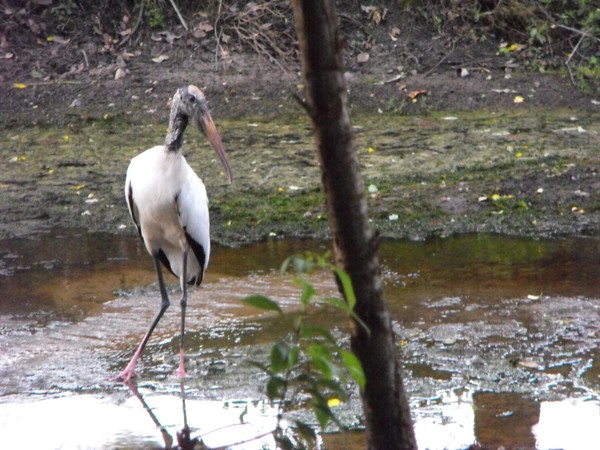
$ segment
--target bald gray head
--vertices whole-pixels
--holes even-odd
[[[206,137],[210,144],[217,154],[223,166],[229,182],[231,182],[233,176],[226,152],[213,120],[207,106],[204,94],[199,88],[193,85],[189,85],[178,89],[173,97],[170,116],[169,129],[166,137],[165,146],[168,151],[181,151],[183,143],[183,134],[190,120],[195,123],[200,132]]]

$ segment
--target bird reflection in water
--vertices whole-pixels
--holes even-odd
[[[188,423],[185,399],[185,386],[180,382],[180,392],[182,404],[183,420],[183,427],[176,434],[178,444],[177,448],[181,450],[203,450],[209,448],[198,438],[192,438],[190,428]],[[135,397],[139,400],[145,410],[148,414],[155,425],[161,433],[166,450],[172,449],[174,440],[170,433],[161,423],[155,414],[153,410],[147,403],[139,391],[136,383],[129,381],[126,384]]]

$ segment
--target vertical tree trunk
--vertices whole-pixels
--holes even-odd
[[[353,132],[349,115],[341,54],[341,44],[336,31],[335,0],[292,0],[306,88],[307,108],[312,120],[321,165],[322,181],[328,209],[328,217],[333,237],[335,261],[351,276],[357,300],[355,311],[368,327],[370,333],[357,326],[351,340],[353,350],[362,363],[367,380],[365,390],[361,393],[366,423],[368,448],[373,450],[394,449],[417,449],[408,403],[395,353],[394,337],[391,320],[384,300],[378,253],[377,237],[369,223],[364,189],[360,176]]]

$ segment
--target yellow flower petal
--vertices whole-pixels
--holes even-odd
[[[524,98],[521,96],[515,96],[514,101],[514,103],[520,103],[524,102]]]
[[[14,83],[13,86],[14,88],[19,89],[23,89],[27,87],[27,85],[22,83]]]
[[[338,398],[330,398],[332,399],[328,399],[327,404],[329,407],[333,407],[338,406],[341,404],[341,400]]]

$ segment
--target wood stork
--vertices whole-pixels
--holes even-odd
[[[176,376],[185,377],[184,350],[185,318],[187,302],[187,284],[197,285],[201,283],[208,264],[210,251],[208,200],[204,184],[188,164],[182,153],[184,132],[190,120],[195,123],[217,153],[230,183],[232,179],[232,173],[222,141],[207,107],[203,92],[195,86],[191,85],[177,90],[173,98],[168,129],[164,145],[156,146],[143,152],[132,159],[127,171],[125,193],[130,214],[147,249],[153,259],[161,296],[160,310],[126,368],[115,379],[127,382],[135,376],[135,367],[153,331],[170,304],[161,269],[161,263],[179,279],[182,294],[180,302],[181,311],[180,361]]]

